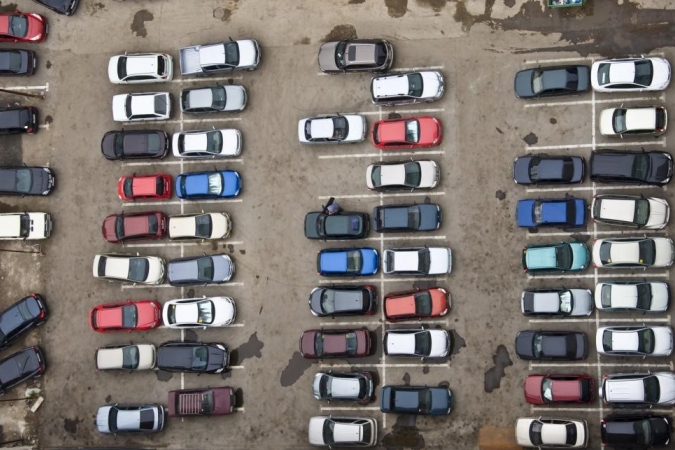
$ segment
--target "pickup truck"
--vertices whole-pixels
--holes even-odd
[[[238,70],[246,70],[251,71],[255,69],[259,66],[261,53],[259,44],[256,40],[248,39],[213,44],[185,47],[180,49],[180,65],[182,75],[201,75],[206,76],[214,73]]]
[[[170,391],[168,398],[168,406],[169,416],[217,415],[224,415],[231,414],[234,410],[236,402],[235,394],[233,389],[229,387],[218,387],[216,388],[211,388],[189,389]]]

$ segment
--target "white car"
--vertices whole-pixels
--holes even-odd
[[[442,275],[451,273],[452,267],[452,253],[450,248],[442,247],[412,247],[406,248],[385,249],[383,256],[383,269],[385,274],[416,275]]]
[[[591,314],[593,310],[593,305],[592,292],[586,289],[546,288],[541,288],[539,289],[532,289],[523,291],[521,297],[521,312],[527,316],[558,317],[566,317],[587,316]]]
[[[444,79],[442,74],[437,71],[422,71],[399,74],[397,75],[384,75],[373,77],[371,81],[371,96],[373,104],[384,106],[391,106],[405,104],[410,104],[428,102],[432,102],[442,98],[444,91]]]
[[[602,135],[609,136],[618,136],[622,137],[627,136],[648,134],[656,136],[662,135],[667,130],[667,112],[664,106],[644,106],[642,107],[620,108],[612,108],[603,110],[600,115],[600,131]]]
[[[93,267],[93,274],[94,278],[101,278],[110,281],[127,281],[135,283],[148,284],[152,285],[161,284],[164,279],[166,263],[163,258],[151,256],[144,257],[142,256],[109,254],[98,254],[94,256]]]
[[[598,310],[613,312],[614,311],[642,312],[643,313],[658,313],[665,312],[669,309],[670,295],[668,283],[661,281],[640,281],[612,281],[597,283],[595,291],[595,304]]]
[[[52,228],[52,223],[50,213],[34,212],[17,212],[15,213],[6,213],[0,214],[0,240],[13,240],[18,239],[29,240],[44,239],[50,236]]]
[[[175,240],[204,239],[224,239],[230,236],[232,225],[232,221],[229,214],[221,212],[222,213],[212,213],[190,214],[170,216],[168,227],[170,239]]]
[[[411,191],[417,189],[432,189],[436,187],[440,181],[440,170],[438,166],[434,161],[427,160],[411,161],[383,162],[369,165],[366,172],[366,184],[369,189],[386,191],[391,190],[406,190]]]
[[[599,327],[596,333],[596,344],[597,352],[602,355],[617,356],[640,356],[645,357],[650,356],[655,357],[664,356],[668,356],[672,353],[673,347],[673,329],[669,326],[610,326],[608,327]]]
[[[365,117],[357,114],[338,114],[305,118],[298,121],[298,138],[301,143],[306,144],[337,144],[356,143],[364,141],[367,130]]]
[[[636,196],[626,195],[610,195],[599,195],[594,197],[591,207],[591,213],[593,220],[611,225],[624,226],[649,229],[661,229],[665,227],[669,220],[670,209],[668,202],[664,199],[653,197]]]
[[[183,131],[174,134],[172,138],[172,147],[173,155],[180,158],[210,158],[235,157],[240,155],[242,146],[242,139],[241,132],[236,129],[215,129],[211,130]]]
[[[386,330],[384,340],[384,350],[386,355],[398,357],[437,358],[447,357],[451,345],[450,336],[446,330],[438,329],[397,329],[393,330]]]
[[[236,317],[236,308],[234,300],[229,297],[224,297],[207,297],[171,300],[164,304],[162,313],[164,325],[170,328],[193,328],[221,327],[233,324]]]
[[[582,420],[563,419],[563,418],[526,417],[524,418],[518,418],[516,422],[516,437],[518,445],[525,447],[546,448],[586,448],[588,441],[587,422]]]
[[[668,371],[662,372],[622,374],[612,374],[603,376],[599,390],[599,396],[606,404],[623,405],[662,405],[667,406],[675,404],[675,373]]]
[[[121,345],[111,345],[98,348],[95,355],[97,370],[104,371],[132,371],[149,370],[154,369],[156,362],[156,349],[154,345],[150,344],[123,344]]]
[[[669,62],[665,59],[658,57],[625,58],[605,60],[594,62],[591,69],[591,82],[593,89],[600,92],[660,91],[666,89],[670,83],[671,69]]]
[[[169,92],[156,92],[154,93],[135,93],[114,95],[112,104],[113,120],[120,122],[158,120],[168,120],[171,114],[171,98]]]
[[[371,418],[353,417],[315,416],[310,419],[308,430],[308,436],[310,445],[319,446],[341,447],[345,446],[354,447],[374,447],[377,442],[377,433],[378,429],[376,420]]]
[[[657,268],[670,267],[673,263],[675,256],[675,247],[672,240],[667,237],[655,237],[651,238],[629,237],[627,238],[599,239],[593,244],[593,266],[603,268]]]
[[[151,83],[170,82],[173,78],[173,60],[171,56],[167,54],[157,53],[149,53],[145,54],[131,54],[117,55],[110,58],[108,68],[108,74],[111,83],[118,84],[134,84]]]

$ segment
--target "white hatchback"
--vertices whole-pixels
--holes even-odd
[[[180,158],[208,158],[235,157],[240,155],[242,146],[242,139],[241,132],[236,129],[215,129],[211,130],[183,131],[174,134],[172,138],[172,147],[173,155]]]
[[[586,448],[588,442],[587,421],[558,418],[547,418],[543,417],[533,418],[526,417],[524,418],[518,418],[516,422],[516,437],[518,445],[525,447],[546,448]]]
[[[145,54],[131,54],[117,55],[110,58],[108,68],[109,79],[111,83],[118,84],[134,84],[153,83],[170,82],[173,78],[173,60],[171,56],[167,54],[157,53],[149,53]]]
[[[641,57],[639,58],[625,58],[605,60],[594,62],[591,69],[591,82],[593,89],[599,92],[614,92],[657,91],[664,90],[669,86],[671,75],[671,68],[669,63],[666,59],[658,57]]]
[[[369,165],[366,172],[366,183],[368,188],[372,190],[400,190],[433,189],[440,183],[440,170],[436,162],[429,160],[417,160],[415,161],[377,163]]]
[[[184,328],[200,328],[221,327],[233,324],[236,318],[236,308],[234,300],[229,297],[224,297],[207,297],[171,300],[163,305],[163,324],[168,327],[177,329]]]
[[[170,239],[175,240],[210,239],[224,239],[230,236],[232,225],[232,221],[230,215],[221,211],[220,213],[212,213],[190,214],[170,216],[168,227]]]
[[[452,252],[450,248],[442,247],[412,247],[406,248],[385,249],[383,256],[383,269],[385,274],[414,275],[443,275],[451,273],[452,269]]]
[[[619,356],[631,356],[652,357],[667,356],[671,355],[673,348],[673,329],[669,326],[611,326],[598,328],[596,335],[596,348],[598,353],[602,355]]]
[[[665,199],[653,197],[622,195],[599,195],[594,197],[591,207],[591,213],[593,220],[611,225],[624,226],[649,229],[661,229],[665,227],[669,220],[670,209],[669,205]]]
[[[154,93],[142,93],[120,94],[113,97],[112,105],[113,119],[119,122],[161,120],[166,120],[170,118],[171,112],[171,95],[167,92],[156,92]]]
[[[660,313],[665,312],[669,309],[670,297],[669,287],[667,283],[662,281],[631,280],[629,281],[612,281],[597,283],[595,291],[595,305],[598,310],[613,312],[614,311],[620,311],[650,313]]]
[[[341,144],[362,142],[365,138],[367,129],[365,117],[357,114],[338,114],[305,118],[298,121],[298,138],[301,143],[306,144]]]
[[[641,107],[621,108],[611,108],[601,111],[599,124],[601,134],[607,136],[618,136],[622,137],[627,136],[647,134],[657,136],[663,135],[667,128],[667,112],[664,106],[645,106]]]
[[[398,357],[437,358],[441,358],[446,357],[449,353],[451,344],[450,335],[446,330],[438,329],[397,329],[393,330],[386,330],[384,340],[384,350],[386,355]]]

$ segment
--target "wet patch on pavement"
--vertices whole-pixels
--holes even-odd
[[[154,20],[154,15],[150,12],[146,10],[139,10],[134,16],[133,22],[130,26],[131,31],[137,36],[143,38],[147,37],[147,31],[145,27],[145,23]]]
[[[348,4],[361,4],[365,2],[365,0],[349,0]]]
[[[575,233],[570,236],[571,239],[575,241],[582,242],[587,242],[590,240],[591,236],[590,234],[585,234]]]
[[[349,24],[345,24],[341,25],[337,25],[324,37],[324,41],[350,40],[353,40],[358,38],[356,30],[354,26]]]
[[[499,345],[496,352],[493,356],[494,367],[485,372],[484,387],[485,392],[490,393],[499,388],[500,386],[501,380],[505,375],[505,368],[514,365],[509,356],[507,348],[503,345]]]
[[[550,118],[549,122],[551,122],[549,123],[553,125],[557,124],[557,120],[554,118]]]
[[[457,354],[458,354],[462,347],[466,347],[466,343],[463,337],[458,334],[455,330],[448,330],[451,336],[451,340],[452,346],[450,353],[450,359]]]
[[[235,390],[235,399],[236,397],[235,407],[240,407],[238,408],[244,407],[244,394],[242,388],[239,388]]]
[[[213,10],[213,17],[220,20],[225,22],[229,21],[233,13],[238,7],[239,0],[230,0],[228,3],[228,8],[218,7]]]
[[[7,13],[17,11],[18,7],[16,3],[6,3],[0,2],[0,13]]]
[[[537,143],[538,143],[538,139],[537,135],[531,132],[526,136],[522,139],[529,145],[533,145]]]
[[[155,373],[158,381],[164,382],[168,381],[173,377],[173,373],[165,371],[159,370],[158,369]]]
[[[248,341],[230,352],[230,365],[240,365],[245,360],[252,357],[259,358],[261,357],[261,350],[264,346],[264,343],[257,338],[257,331],[250,336]]]
[[[309,367],[318,362],[317,360],[310,360],[303,357],[302,356],[299,351],[295,351],[281,375],[280,382],[282,387],[287,387],[292,385],[299,380]]]
[[[78,418],[72,419],[64,418],[64,429],[69,433],[74,434],[77,432],[78,424],[82,421]],[[108,401],[110,400],[105,400]]]
[[[402,414],[396,416],[396,421],[392,428],[391,432],[383,436],[381,443],[383,447],[388,450],[417,449],[421,449],[425,447],[425,441],[423,436],[419,431],[416,424],[417,416],[413,415],[406,415]]]
[[[417,4],[421,6],[430,8],[436,13],[440,12],[444,9],[447,4],[448,0],[416,0]]]
[[[22,135],[7,135],[2,137],[2,152],[0,152],[0,164],[4,166],[21,166],[23,161],[22,140]]]
[[[105,402],[108,403],[111,401],[112,397],[109,393],[105,398]]]
[[[409,373],[407,372],[403,375],[402,380],[404,384],[404,385],[409,386],[410,384],[410,380],[411,378]]]
[[[399,18],[404,16],[407,12],[407,8],[408,0],[385,0],[385,4],[387,8],[389,16],[393,18]]]
[[[387,118],[390,119],[398,119],[402,117],[401,114],[392,112],[393,113],[389,113]]]
[[[193,330],[191,329],[186,329],[185,332],[184,342],[198,342],[199,340],[198,334]]]
[[[506,192],[505,192],[501,190],[497,190],[495,195],[495,199],[496,198],[501,201],[505,199],[506,197]]]

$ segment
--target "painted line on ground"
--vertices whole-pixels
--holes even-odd
[[[39,125],[40,130],[41,129],[45,129],[49,130],[50,128],[50,124],[48,123],[44,124]]]
[[[244,77],[239,75],[238,76],[224,77],[208,77],[186,78],[175,78],[171,80],[171,83],[177,83],[204,82],[212,82],[214,83],[220,81],[227,81],[231,79],[236,80],[240,80]]]
[[[318,156],[319,159],[337,159],[360,158],[369,158],[392,157],[414,156],[429,155],[441,155],[446,153],[442,150],[431,150],[429,151],[403,152],[389,152],[373,153],[351,154],[323,155]]]
[[[664,273],[651,273],[627,274],[598,273],[598,277],[605,278],[669,278],[669,271]],[[595,274],[570,274],[568,275],[563,274],[559,275],[528,275],[528,280],[535,279],[558,279],[569,278],[573,279],[576,278],[595,278]]]
[[[165,247],[172,247],[189,246],[206,245],[219,240],[214,239],[212,240],[206,240],[198,242],[179,242],[157,243],[149,243],[127,244],[123,246],[126,248],[142,248]],[[222,244],[237,245],[243,245],[243,241],[231,241],[223,240]]]
[[[552,59],[530,60],[525,60],[525,64],[529,65],[534,64],[557,63],[561,62],[584,61],[592,61],[592,58],[579,56],[579,57],[560,58]]]
[[[380,411],[379,407],[372,406],[352,407],[322,407],[324,406],[320,407],[321,411],[376,411]]]
[[[235,366],[228,366],[227,369],[240,370],[246,369],[244,368],[246,367],[242,365],[239,365]]]
[[[666,318],[612,318],[599,319],[599,321],[604,323],[613,322],[621,323],[626,322],[634,323],[651,322],[663,322],[668,323],[672,320],[669,314]],[[551,319],[530,319],[529,323],[596,323],[596,318],[580,319],[572,319],[574,318],[562,319],[553,318]]]
[[[412,114],[425,113],[444,112],[446,108],[427,108],[423,109],[416,109],[398,110],[394,110],[387,112],[390,114]],[[382,113],[378,110],[379,111],[364,111],[353,113],[349,114],[370,115],[376,115],[378,116]]]
[[[428,281],[435,281],[442,277],[435,278],[431,277],[418,277],[414,278],[386,278],[382,279],[378,278],[364,279],[323,279],[319,280],[319,284],[327,284],[350,283],[361,283],[392,282],[405,282]]]
[[[244,413],[245,411],[245,407],[236,407],[233,409],[237,412],[239,412]]]
[[[168,120],[146,121],[120,122],[122,126],[148,125],[153,124],[161,125],[162,124],[177,124],[202,123],[213,123],[233,121],[239,121],[243,120],[239,117],[225,117],[223,118],[216,118],[194,119],[172,119]]]
[[[177,200],[175,201],[167,201],[145,202],[126,202],[122,203],[121,207],[136,206],[163,206],[176,205],[180,205],[184,202]],[[244,200],[240,199],[227,199],[223,199],[211,200],[203,200],[195,201],[194,204],[203,203],[240,203]]]
[[[539,151],[548,150],[571,149],[605,147],[611,147],[632,146],[636,147],[657,145],[660,146],[665,146],[666,144],[665,140],[654,140],[656,141],[636,142],[630,142],[626,141],[610,143],[599,143],[559,145],[537,146],[524,146],[525,151]]]
[[[390,193],[392,194],[384,193],[381,195],[384,197],[395,197],[418,196],[441,196],[445,195],[445,191],[437,192],[426,192],[418,191],[420,192],[400,193]],[[382,196],[379,194],[355,194],[353,195],[338,195],[318,196],[317,198],[320,200],[326,200],[332,197],[340,199],[344,199],[371,198],[379,198]]]
[[[653,233],[662,232],[665,230],[632,230],[628,231],[624,230],[619,230],[615,231],[603,231],[591,232],[587,231],[571,232],[558,232],[536,233],[528,233],[527,236],[528,239],[532,237],[560,237],[576,235],[589,235],[593,234],[602,235],[625,235],[638,234]]]
[[[564,363],[532,363],[529,368],[548,367],[575,368],[576,367],[615,367],[638,368],[642,367],[649,368],[672,368],[671,364],[663,363],[643,363],[637,361],[643,361],[642,357],[636,357],[636,363],[583,363],[571,361]]]
[[[451,367],[449,363],[438,363],[428,362],[430,363],[408,364],[394,364],[388,363],[384,364],[380,363],[374,364],[322,364],[319,366],[322,368],[366,368],[370,367],[383,368],[420,368],[424,367],[437,368],[446,368]]]
[[[544,411],[549,412],[594,412],[603,411],[605,408],[595,407],[581,407],[577,408],[567,407],[543,407],[531,406],[531,412]],[[652,413],[665,414],[671,414],[671,415],[675,412],[671,409],[649,409],[634,407],[635,408],[628,407],[624,407],[616,410],[623,411],[636,411]]]
[[[2,89],[7,90],[19,91],[40,90],[45,90],[45,92],[49,92],[49,83],[44,84],[46,85],[36,86],[18,86],[2,87]]]
[[[135,162],[123,163],[123,166],[127,167],[138,166],[173,165],[192,164],[219,163],[244,163],[243,158],[213,158],[209,159],[189,159],[184,161],[180,160],[162,161],[150,162],[152,161],[142,162]]]
[[[607,186],[586,186],[580,187],[558,188],[530,188],[526,189],[526,192],[535,192],[533,193],[542,192],[558,192],[581,191],[604,190],[631,190],[654,189],[662,188],[662,186],[650,185],[637,185]]]
[[[554,102],[532,103],[528,103],[524,105],[525,108],[542,107],[567,106],[584,105],[613,103],[619,105],[624,102],[647,101],[657,101],[664,102],[666,97],[662,94],[658,97],[646,97],[624,98],[597,100],[587,100],[563,102]]]
[[[127,284],[123,284],[121,289],[138,289],[145,288],[143,289],[166,288],[178,288],[177,286],[173,286],[169,284],[149,285],[141,285],[139,284],[135,285]],[[227,283],[208,285],[209,286],[197,285],[203,287],[218,287],[222,288],[235,287],[243,287],[245,282],[225,282]]]

